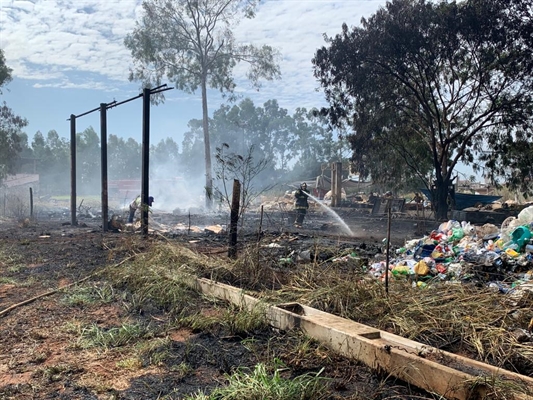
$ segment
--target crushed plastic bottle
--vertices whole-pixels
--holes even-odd
[[[505,253],[512,257],[517,257],[521,254],[515,250],[511,248],[507,248],[505,251]]]

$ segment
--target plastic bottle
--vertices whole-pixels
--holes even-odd
[[[508,241],[502,245],[502,249],[506,251],[509,249],[516,250],[518,250],[518,244],[512,241]]]
[[[530,231],[528,227],[526,226],[520,226],[518,227],[512,231],[511,236],[511,241],[517,245],[517,249],[522,249],[524,245],[524,244],[528,243],[532,236]]]
[[[518,257],[519,255],[519,253],[513,249],[511,248],[507,248],[505,251],[505,253],[512,257]]]
[[[405,253],[407,249],[404,247],[402,247],[396,250],[396,254],[401,254]]]

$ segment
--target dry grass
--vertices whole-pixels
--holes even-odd
[[[512,331],[521,328],[525,329],[532,316],[533,296],[529,293],[517,298],[483,287],[466,284],[433,283],[426,289],[414,288],[406,281],[391,280],[388,294],[380,281],[369,278],[358,261],[354,260],[352,266],[340,268],[328,260],[321,262],[314,260],[280,272],[274,260],[261,260],[253,249],[246,252],[236,263],[219,259],[216,263],[196,253],[173,249],[164,253],[180,254],[180,264],[187,267],[187,271],[210,275],[220,280],[248,289],[254,294],[272,302],[295,301],[400,335],[437,348],[463,354],[484,362],[528,375],[533,375],[533,346],[529,343],[520,343]]]
[[[230,260],[224,257],[208,257],[169,242],[155,244],[150,252],[140,254],[130,263],[110,274],[116,284],[127,286],[142,307],[148,300],[180,317],[184,324],[194,327],[201,319],[194,310],[195,301],[186,282],[190,273],[245,288],[249,293],[272,303],[295,301],[435,347],[462,355],[529,376],[533,376],[533,347],[530,343],[521,343],[513,332],[520,328],[526,328],[533,308],[533,296],[525,295],[518,299],[481,287],[465,284],[448,284],[435,282],[424,289],[413,287],[406,281],[391,280],[388,295],[385,291],[383,283],[368,277],[361,262],[355,259],[349,264],[335,264],[328,259],[321,261],[314,259],[296,266],[280,268],[276,257],[260,257],[260,251],[255,245],[243,251],[238,260]],[[254,328],[252,323],[248,328],[236,326],[244,321],[259,320],[257,315],[238,315],[236,309],[229,313],[221,313],[216,322],[203,318],[204,323],[224,325],[232,332]],[[508,383],[491,382],[492,398],[504,398]],[[475,386],[481,382],[471,382]]]

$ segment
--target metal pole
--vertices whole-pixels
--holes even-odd
[[[71,226],[77,225],[76,210],[76,146],[76,116],[72,114],[70,116],[70,144],[71,166]]]
[[[100,119],[101,141],[101,192],[102,214],[102,224],[103,232],[108,232],[108,186],[107,163],[107,103],[100,103]]]
[[[150,89],[146,88],[143,91],[143,111],[142,144],[142,165],[141,188],[141,226],[143,235],[148,235],[148,217],[149,179],[149,160],[150,140],[149,142],[150,134]]]

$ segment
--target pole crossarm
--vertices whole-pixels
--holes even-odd
[[[98,107],[96,108],[91,110],[76,116],[74,116],[74,118],[78,118],[89,114],[96,111],[100,110],[100,107]],[[72,118],[68,118],[67,121],[70,121],[71,119]]]
[[[114,102],[108,105],[108,109],[110,109],[129,102],[134,100],[140,97],[142,97],[142,94],[140,94],[138,95],[133,97],[126,100],[125,100],[118,102],[114,101]]]
[[[155,94],[170,90],[175,89],[172,87],[168,87],[170,88],[158,89],[160,90],[152,89],[150,92],[150,94]]]

